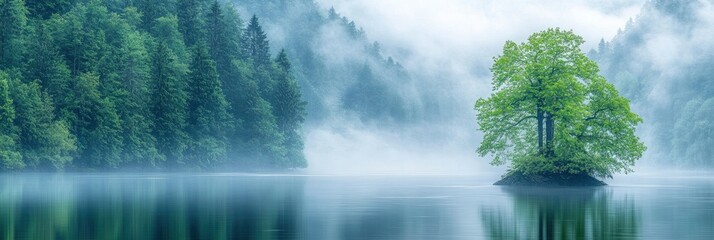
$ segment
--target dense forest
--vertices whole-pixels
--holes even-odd
[[[55,169],[174,168],[191,169],[225,167],[243,167],[298,168],[306,166],[301,131],[306,115],[306,105],[286,51],[271,51],[269,42],[258,17],[254,15],[246,24],[234,6],[210,0],[141,1],[119,0],[71,0],[55,1],[33,0],[0,0],[0,169]]]
[[[629,21],[625,29],[621,31],[610,41],[601,40],[598,48],[590,52],[590,56],[598,61],[604,76],[615,84],[622,93],[633,102],[634,110],[643,116],[645,120],[640,134],[650,147],[649,157],[667,164],[674,164],[682,167],[705,166],[714,167],[714,162],[711,158],[714,154],[714,123],[711,119],[714,114],[714,86],[712,82],[714,58],[711,53],[714,47],[711,41],[711,34],[714,30],[711,23],[711,10],[703,0],[678,0],[674,1],[654,0],[646,3],[638,17]]]

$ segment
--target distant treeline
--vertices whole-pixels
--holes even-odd
[[[649,158],[659,163],[688,168],[714,167],[714,67],[714,58],[710,50],[714,47],[710,34],[713,28],[709,21],[709,11],[705,15],[702,7],[705,1],[698,0],[676,1],[651,0],[646,2],[637,18],[628,21],[627,26],[610,41],[601,40],[597,48],[589,55],[598,62],[604,75],[616,86],[623,95],[631,99],[636,111],[644,117],[644,127],[641,134],[650,148]]]
[[[295,80],[285,50],[272,57],[267,37],[254,15],[246,25],[232,6],[204,0],[153,1],[109,0],[61,0],[57,1],[21,0],[0,0],[0,169],[10,169],[202,168],[250,166],[255,167],[297,168],[306,166],[301,130],[306,113],[300,90]]]

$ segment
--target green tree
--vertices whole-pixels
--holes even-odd
[[[20,169],[25,167],[25,165],[22,161],[22,157],[16,146],[16,129],[14,125],[14,121],[16,116],[12,98],[10,96],[9,78],[5,72],[0,71],[0,169]]]
[[[73,134],[77,137],[78,149],[77,166],[84,167],[95,168],[110,167],[114,168],[119,166],[121,162],[122,143],[121,128],[121,122],[114,105],[107,97],[100,96],[99,88],[99,78],[96,74],[86,73],[81,75],[76,79],[72,90],[73,95],[69,102],[68,110],[71,114],[69,118]]]
[[[165,43],[175,56],[178,61],[177,64],[180,64],[182,68],[187,71],[190,60],[190,55],[183,40],[183,36],[179,31],[178,22],[178,18],[174,15],[157,18],[152,31],[152,35],[156,38],[157,42],[161,42]]]
[[[185,83],[181,81],[185,75],[175,57],[165,42],[161,42],[157,46],[155,51],[152,56],[151,68],[152,66],[151,111],[154,118],[153,133],[157,141],[157,147],[160,153],[173,165],[177,165],[182,162],[184,152],[187,147],[188,136],[184,130],[186,123],[187,95],[185,89]]]
[[[499,165],[512,161],[512,171],[533,174],[547,173],[570,174],[584,173],[601,177],[608,177],[617,172],[630,172],[635,160],[639,159],[646,148],[635,135],[635,126],[642,122],[641,118],[630,111],[629,101],[623,97],[600,75],[597,64],[585,56],[580,47],[584,41],[572,32],[558,29],[550,29],[531,35],[526,43],[519,44],[509,41],[504,46],[503,54],[495,58],[492,69],[494,93],[488,99],[479,99],[475,105],[478,123],[485,137],[477,152],[483,156],[491,154],[495,157],[491,164]]]
[[[199,42],[194,48],[194,57],[190,69],[189,79],[188,118],[187,120],[188,124],[187,131],[193,141],[190,146],[189,149],[193,163],[202,166],[207,166],[211,164],[224,159],[226,155],[226,132],[230,132],[231,121],[228,112],[229,106],[222,91],[220,82],[216,70],[215,63],[210,56],[205,42]]]
[[[144,44],[145,40],[143,36],[136,32],[131,31],[123,34],[124,40],[116,52],[118,68],[112,70],[116,85],[114,100],[118,107],[117,110],[121,117],[123,134],[124,149],[122,155],[122,161],[138,165],[148,165],[157,166],[162,159],[156,148],[156,139],[151,135],[152,123],[149,114],[149,73],[150,69],[149,62],[149,56]]]
[[[268,68],[271,64],[271,60],[269,47],[269,43],[267,39],[267,36],[262,29],[260,25],[258,17],[255,15],[253,15],[244,33],[243,39],[243,50],[248,57],[251,58],[256,68]]]
[[[24,54],[26,41],[25,37],[28,31],[27,26],[27,10],[25,7],[23,0],[0,0],[0,70],[15,67],[20,67],[22,62],[22,58]]]
[[[232,81],[228,79],[229,71],[232,70],[232,61],[240,56],[240,51],[237,39],[240,39],[240,35],[233,35],[236,30],[229,29],[240,26],[234,26],[232,27],[228,24],[232,24],[224,14],[221,6],[218,1],[214,1],[209,10],[206,17],[207,41],[211,57],[216,63],[216,69],[224,89],[231,85]]]
[[[75,0],[24,0],[31,16],[38,16],[45,19],[52,15],[56,13],[61,14],[65,12],[70,9],[72,5],[77,1]]]
[[[198,0],[178,0],[177,5],[177,12],[179,31],[184,35],[184,41],[187,46],[192,47],[200,41],[204,37],[202,23],[200,17],[200,8]]]
[[[234,66],[236,69],[231,73],[237,74],[231,77],[237,80],[240,88],[239,96],[233,108],[241,123],[237,132],[237,137],[235,140],[242,146],[239,153],[246,159],[245,163],[250,164],[269,166],[280,166],[285,157],[284,139],[278,128],[276,120],[269,102],[262,98],[257,84],[253,78],[253,72],[250,64],[242,61],[234,61]]]
[[[171,15],[175,12],[176,2],[175,0],[141,0],[136,4],[142,14],[142,27],[147,30],[153,29],[156,20],[159,18]]]
[[[242,48],[243,32],[244,23],[239,14],[234,6],[230,5],[223,6],[223,14],[224,18],[223,20],[225,28],[225,34],[228,41],[226,48],[228,52],[228,54],[232,55],[236,58],[243,58]]]
[[[291,71],[291,65],[286,53],[283,49],[278,55],[275,61],[276,65],[276,85],[274,89],[274,101],[272,105],[278,128],[285,139],[285,148],[287,152],[286,167],[306,167],[307,165],[303,152],[303,144],[301,132],[306,113],[305,108],[306,102],[303,101],[299,86],[293,77]]]
[[[108,68],[107,60],[109,60],[110,52],[110,47],[107,42],[106,29],[109,28],[111,20],[109,10],[98,1],[90,1],[86,4],[78,4],[66,14],[60,17],[50,19],[52,30],[61,52],[65,57],[65,61],[72,73],[72,77],[76,77],[81,74],[89,72],[102,74],[101,68]]]
[[[38,22],[35,28],[35,32],[31,35],[34,40],[29,43],[27,62],[24,73],[24,77],[29,81],[37,81],[50,96],[56,109],[56,114],[60,114],[62,110],[66,107],[66,103],[69,98],[71,73],[58,49],[47,23]]]
[[[72,161],[74,152],[76,148],[74,136],[70,134],[68,126],[64,121],[58,121],[55,117],[54,108],[49,96],[41,91],[40,85],[35,82],[26,84],[19,81],[13,81],[12,85],[13,89],[12,95],[15,106],[16,114],[15,123],[18,129],[18,145],[22,153],[24,163],[28,166],[37,168],[52,169],[61,169]]]

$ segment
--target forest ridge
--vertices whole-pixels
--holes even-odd
[[[168,1],[144,1],[134,4],[118,1],[42,1],[0,0],[0,129],[0,169],[92,169],[145,167],[158,168],[203,168],[240,166],[290,168],[306,167],[301,130],[306,114],[304,102],[285,50],[272,57],[269,43],[258,18],[254,15],[246,25],[233,7],[213,1],[179,0],[173,4]]]

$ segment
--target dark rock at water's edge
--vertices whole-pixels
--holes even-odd
[[[570,187],[574,186],[578,187],[595,186],[603,186],[607,184],[585,173],[575,174],[528,174],[528,175],[518,172],[514,172],[506,175],[500,180],[493,184],[495,185],[512,186],[557,186]]]

